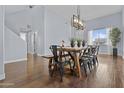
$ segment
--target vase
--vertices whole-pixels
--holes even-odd
[[[113,48],[113,56],[117,57],[118,53],[118,52],[117,48]]]

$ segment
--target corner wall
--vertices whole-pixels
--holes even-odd
[[[122,13],[122,27],[124,30],[124,8],[123,6]],[[123,33],[123,43],[122,41],[123,47],[123,51],[122,49],[123,53],[123,60],[124,58],[124,31]]]
[[[4,64],[3,62],[4,58],[3,60],[4,56],[4,7],[2,6],[0,6],[0,80],[4,79],[5,77],[4,68]]]
[[[23,40],[16,34],[5,26],[5,31],[4,42],[5,52],[5,56],[4,63],[9,63],[23,61],[21,60],[26,60],[27,58],[27,46],[26,41]]]

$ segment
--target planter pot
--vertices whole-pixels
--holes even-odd
[[[71,47],[74,47],[76,45],[73,43],[71,43]]]
[[[113,48],[113,56],[116,56],[117,58],[118,53],[117,48]]]
[[[81,44],[79,43],[76,44],[78,45],[76,46],[81,47]]]
[[[85,45],[85,41],[82,41],[82,47],[86,46]]]

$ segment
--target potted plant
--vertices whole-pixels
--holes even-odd
[[[110,32],[110,36],[109,34],[110,38],[113,48],[113,56],[117,56],[117,47],[116,47],[118,42],[120,41],[120,37],[121,31],[120,32],[119,28],[115,27],[117,28],[113,28]]]
[[[70,41],[71,48],[72,47],[76,46],[75,45],[75,40],[76,42],[75,38],[71,38]]]
[[[77,41],[77,46],[80,47],[82,42],[83,41],[79,38],[75,41]]]

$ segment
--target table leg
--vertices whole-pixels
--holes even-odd
[[[79,78],[82,78],[80,65],[79,60],[79,56],[76,52],[74,55],[74,58],[78,72],[79,76]]]

